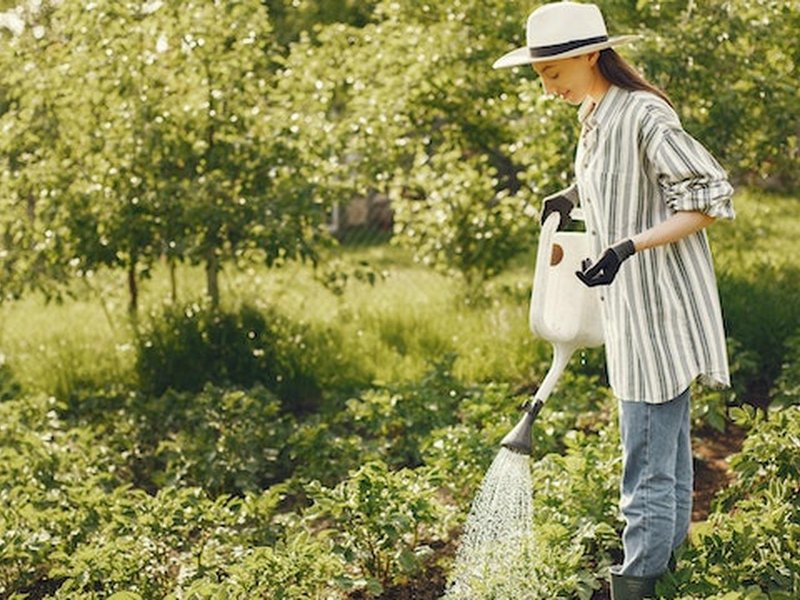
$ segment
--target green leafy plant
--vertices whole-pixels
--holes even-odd
[[[19,395],[21,391],[21,387],[14,374],[4,355],[0,352],[0,402],[11,399]]]
[[[404,469],[393,471],[383,462],[375,461],[364,465],[332,490],[313,483],[309,486],[309,493],[315,502],[308,516],[330,523],[335,549],[351,567],[354,576],[345,575],[339,578],[339,584],[344,587],[363,587],[368,593],[377,595],[388,585],[418,573],[421,567],[432,554],[430,542],[439,538],[444,534],[443,508],[436,498],[436,489],[440,482],[438,474],[420,469],[414,470]]]
[[[321,600],[331,597],[334,579],[344,568],[342,560],[330,550],[330,545],[323,534],[313,535],[307,531],[298,530],[273,546],[240,548],[239,554],[226,573],[226,577],[222,578],[209,574],[192,582],[182,590],[185,598],[245,599],[257,597],[268,597],[277,600]]]
[[[691,407],[693,423],[695,427],[706,425],[719,432],[724,432],[729,422],[729,411],[732,406],[738,406],[743,404],[749,396],[748,389],[761,377],[760,368],[760,357],[755,351],[746,349],[733,338],[728,338],[727,345],[731,378],[731,387],[721,390],[710,389],[699,386],[693,387]]]
[[[422,448],[425,438],[435,429],[455,422],[458,406],[470,392],[454,377],[452,370],[456,355],[446,355],[429,367],[427,373],[417,381],[374,387],[331,407],[324,413],[310,417],[299,424],[288,440],[287,454],[293,464],[293,472],[295,480],[317,480],[331,487],[342,480],[348,472],[369,461],[381,460],[395,467],[416,467],[422,464]]]
[[[782,368],[779,376],[771,393],[772,400],[771,405],[780,406],[786,406],[800,404],[800,329],[786,343]]]
[[[532,464],[533,494],[533,535],[528,539],[522,539],[516,552],[495,564],[491,564],[469,581],[470,592],[465,596],[454,594],[454,599],[479,597],[500,600],[512,597],[590,599],[601,586],[609,565],[619,556],[621,522],[618,513],[618,494],[620,461],[619,442],[615,424],[610,422],[596,433],[588,434],[572,431],[565,435],[566,450],[564,454],[548,454]]]
[[[770,412],[769,418],[740,409],[736,420],[752,427],[741,451],[731,459],[731,466],[736,476],[733,484],[722,490],[715,500],[714,509],[707,522],[698,527],[692,536],[692,543],[684,554],[673,577],[663,582],[661,590],[665,598],[704,597],[724,593],[743,598],[794,598],[800,591],[800,562],[796,551],[800,544],[800,510],[796,500],[800,485],[800,409],[794,406]]]
[[[150,404],[152,427],[157,429],[166,425],[153,452],[154,458],[164,464],[163,469],[152,474],[154,480],[159,484],[200,486],[212,496],[258,490],[284,478],[287,474],[281,453],[285,442],[294,426],[293,418],[282,413],[281,403],[266,389],[258,387],[249,390],[221,389],[209,385],[199,394],[169,392]]]

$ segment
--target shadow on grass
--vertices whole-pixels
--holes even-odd
[[[768,264],[747,273],[734,274],[725,272],[719,273],[719,285],[722,307],[728,336],[738,340],[746,350],[757,353],[759,365],[758,375],[746,384],[749,395],[757,404],[768,403],[769,390],[780,373],[788,339],[800,329],[800,304],[797,299],[800,292],[800,268],[777,268]]]

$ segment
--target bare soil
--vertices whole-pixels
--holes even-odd
[[[694,432],[693,439],[694,469],[695,467],[694,500],[692,522],[699,522],[707,519],[712,501],[718,490],[732,482],[732,474],[729,469],[727,458],[733,454],[740,451],[746,434],[743,429],[729,424],[725,432],[719,432],[710,427]]]

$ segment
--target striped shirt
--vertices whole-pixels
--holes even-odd
[[[630,92],[613,85],[595,107],[588,98],[578,111],[582,129],[576,155],[577,189],[595,257],[606,248],[658,224],[678,211],[700,211],[716,218],[733,219],[732,190],[724,170],[702,145],[685,132],[674,110],[656,95],[641,91]],[[716,387],[729,386],[730,380],[722,316],[711,253],[705,231],[699,231],[676,242],[644,250],[626,261],[610,286],[599,288],[604,326],[606,359],[610,385],[618,399],[654,403],[666,402],[681,393],[698,377],[706,384]]]

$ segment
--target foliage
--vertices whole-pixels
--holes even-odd
[[[796,290],[800,284],[800,269],[763,264],[755,270],[739,268],[735,274],[724,270],[719,273],[719,288],[724,314],[730,325],[730,336],[739,341],[748,352],[753,352],[758,358],[758,369],[761,387],[765,387],[780,374],[784,346],[790,336],[800,325],[800,312],[795,307]]]
[[[547,343],[532,338],[526,324],[530,261],[520,259],[487,288],[486,306],[456,304],[448,279],[412,264],[399,248],[375,247],[353,251],[354,261],[371,252],[391,274],[375,287],[357,284],[336,297],[319,288],[308,266],[241,274],[231,280],[231,289],[241,289],[241,306],[214,311],[202,304],[173,305],[171,317],[158,310],[140,327],[141,340],[158,339],[166,366],[174,353],[189,369],[193,352],[218,379],[216,383],[156,394],[100,368],[109,359],[134,363],[134,332],[87,336],[103,323],[100,308],[86,304],[45,307],[32,299],[2,306],[2,353],[8,357],[0,376],[9,378],[12,390],[0,404],[0,504],[0,596],[105,597],[313,598],[360,597],[399,586],[416,590],[432,569],[446,569],[458,528],[502,437],[518,418],[517,408],[542,377],[551,360]],[[619,560],[618,476],[619,454],[613,397],[604,380],[602,350],[576,354],[534,426],[535,535],[518,560],[502,561],[496,576],[484,578],[487,597],[505,598],[514,580],[532,597],[588,598],[597,594],[610,564]],[[674,579],[661,583],[665,597],[759,598],[797,597],[798,416],[794,406],[757,415],[747,405],[726,409],[731,419],[750,428],[742,453],[730,461],[736,477],[718,496],[708,525],[694,524],[695,537],[680,560]],[[743,287],[734,318],[772,324],[760,337],[730,338],[735,388],[728,394],[695,398],[699,405],[749,399],[768,365],[781,364],[771,395],[793,405],[796,326],[790,295],[767,288]],[[740,199],[740,223],[711,228],[719,270],[750,281],[765,263],[777,273],[791,271],[795,221],[769,218],[774,211],[790,215],[789,199],[749,193]],[[258,347],[302,368],[324,392],[324,402],[300,411],[244,367]],[[34,394],[41,372],[54,380],[72,372],[81,383],[47,395]],[[369,540],[381,549],[384,583],[368,571]],[[232,382],[226,372],[241,373],[242,381]],[[755,330],[730,321],[739,332]],[[250,330],[264,333],[251,341]]]
[[[72,1],[46,4],[0,54],[4,88],[10,90],[0,122],[6,133],[1,149],[8,158],[0,173],[0,183],[4,192],[3,269],[15,276],[4,280],[3,295],[17,295],[28,286],[50,287],[72,275],[83,276],[103,266],[126,268],[132,311],[138,304],[138,277],[148,275],[154,262],[164,254],[169,260],[206,264],[208,293],[215,304],[219,299],[217,277],[222,261],[263,261],[272,266],[294,258],[313,260],[328,236],[320,225],[325,216],[322,201],[290,140],[290,122],[284,104],[269,99],[274,53],[272,31],[264,7],[256,0],[221,3],[157,2],[121,5],[105,0],[88,4]]]
[[[108,491],[119,484],[120,459],[100,442],[97,432],[87,428],[70,428],[57,416],[55,400],[41,397],[25,397],[0,403],[0,411],[3,424],[0,428],[0,495],[6,508],[0,516],[0,538],[4,539],[0,551],[0,594],[8,594],[47,576],[50,569],[59,564],[95,530],[98,518],[104,514],[103,505]]]
[[[471,285],[478,286],[533,241],[537,200],[570,180],[577,127],[573,109],[545,98],[529,69],[493,72],[491,61],[522,41],[526,7],[495,0],[463,0],[440,7],[427,2],[323,0],[209,3],[169,1],[119,5],[107,0],[88,4],[72,1],[35,3],[20,13],[26,26],[18,34],[4,34],[0,59],[3,91],[0,97],[2,220],[0,224],[2,297],[16,297],[32,287],[55,297],[70,290],[67,282],[107,266],[125,268],[132,309],[138,304],[138,282],[163,255],[172,266],[182,261],[206,266],[208,295],[219,301],[218,275],[223,265],[261,262],[278,267],[293,259],[317,262],[331,240],[323,224],[332,205],[377,192],[392,198],[396,212],[395,242],[411,247],[424,263],[462,274]],[[613,31],[638,31],[643,39],[627,50],[652,80],[668,88],[685,123],[739,179],[795,189],[798,123],[792,74],[799,57],[793,35],[799,18],[791,0],[634,3],[608,0],[600,3]]]
[[[698,136],[726,166],[739,176],[748,177],[752,182],[793,189],[798,186],[797,171],[792,166],[798,160],[798,115],[790,109],[794,102],[794,90],[790,84],[792,72],[800,57],[797,46],[791,40],[791,32],[797,29],[800,17],[793,0],[733,0],[716,0],[702,3],[686,3],[665,22],[660,21],[642,42],[639,58],[658,83],[667,88],[680,110],[690,131]]]
[[[14,398],[21,392],[21,387],[14,374],[7,362],[4,355],[0,354],[0,402]]]
[[[740,453],[732,458],[731,465],[736,477],[735,482],[721,493],[716,502],[716,509],[705,524],[693,534],[693,543],[682,558],[673,579],[663,584],[665,597],[694,597],[729,592],[745,597],[791,598],[800,593],[800,567],[796,550],[800,541],[800,510],[796,501],[800,486],[800,410],[795,406],[772,412],[768,418],[739,415],[753,426]]]
[[[430,366],[429,370],[419,381],[372,388],[346,400],[339,406],[333,406],[328,412],[313,416],[298,425],[288,439],[287,455],[291,459],[293,476],[297,481],[314,480],[331,487],[343,479],[348,472],[367,462],[380,460],[394,467],[417,467],[423,464],[422,447],[431,432],[455,421],[457,405],[467,396],[473,393],[454,378],[451,371],[456,356],[451,355]]]
[[[760,371],[760,357],[757,352],[743,348],[735,339],[728,337],[727,342],[727,348],[732,387],[721,390],[710,389],[695,385],[692,391],[691,405],[692,417],[695,426],[707,425],[719,432],[724,432],[729,421],[728,412],[730,407],[743,404],[749,396],[748,389],[754,382],[759,380],[762,375]]]
[[[201,488],[164,485],[153,496],[126,483],[125,455],[108,445],[107,431],[100,427],[71,427],[57,416],[53,399],[27,397],[0,403],[0,496],[6,508],[0,516],[0,594],[4,597],[51,581],[56,598],[99,598],[123,591],[147,598],[182,594],[187,588],[217,590],[217,597],[246,598],[252,589],[281,593],[283,598],[313,598],[341,568],[322,534],[311,539],[300,521],[278,517],[278,507],[283,498],[281,486],[236,497],[221,495],[212,500]]]
[[[384,462],[375,461],[366,463],[332,490],[312,483],[308,492],[314,498],[313,516],[318,519],[332,519],[340,525],[334,534],[335,547],[347,563],[352,565],[370,593],[377,594],[394,581],[418,573],[421,566],[432,553],[429,542],[442,536],[445,530],[441,517],[445,513],[434,495],[441,476],[421,469],[391,471]],[[342,576],[339,581],[340,586],[351,587],[362,583],[347,576]]]
[[[783,406],[800,404],[800,329],[786,342],[786,349],[783,360],[784,360],[781,372],[775,383],[775,387],[772,391],[772,405]]]
[[[501,439],[513,426],[519,415],[518,409],[527,398],[503,384],[490,384],[464,393],[459,402],[455,423],[433,430],[423,441],[421,447],[424,463],[450,474],[444,484],[454,501],[465,511],[478,489],[486,470],[497,452]],[[533,458],[537,460],[549,455],[566,452],[569,437],[603,431],[608,425],[613,404],[609,393],[599,389],[596,378],[565,372],[558,387],[533,425]]]
[[[286,476],[286,467],[281,453],[283,444],[288,437],[293,425],[293,419],[281,412],[281,404],[268,392],[261,387],[248,390],[220,389],[209,385],[199,394],[168,392],[149,406],[150,427],[142,431],[142,437],[149,437],[154,430],[160,432],[153,455],[157,463],[163,464],[163,471],[153,473],[152,478],[159,487],[166,485],[187,485],[201,487],[212,496],[263,489]]]
[[[241,500],[222,497],[211,503],[198,489],[165,487],[155,498],[135,492],[124,496],[113,509],[126,518],[110,520],[84,545],[79,548],[59,575],[67,577],[55,598],[101,598],[116,590],[132,591],[143,597],[179,597],[193,593],[216,598],[245,598],[255,591],[262,593],[274,592],[278,598],[294,599],[315,597],[341,567],[322,536],[313,539],[297,525],[288,528],[273,544],[264,546],[251,541],[253,521],[247,509],[262,509],[251,495]],[[270,498],[265,508],[270,509]]]
[[[255,597],[268,597],[277,600],[302,600],[331,597],[331,581],[341,572],[343,565],[340,559],[332,553],[323,535],[312,536],[309,532],[301,529],[271,547],[267,546],[262,547],[238,548],[240,554],[227,572],[227,578],[221,579],[210,573],[185,587],[185,597],[215,598],[221,600],[231,598],[243,600]]]
[[[146,393],[158,396],[170,388],[179,391],[199,391],[207,383],[239,385],[249,387],[259,383],[274,391],[284,399],[290,409],[299,411],[314,406],[321,395],[320,384],[315,378],[313,360],[321,355],[308,347],[315,343],[307,328],[290,322],[273,311],[262,312],[252,306],[242,306],[238,311],[227,311],[196,303],[183,306],[165,306],[161,313],[152,312],[149,324],[140,330],[137,340],[137,369],[140,385]]]
[[[527,221],[519,219],[519,214],[524,212],[525,204],[519,197],[512,197],[505,191],[496,191],[497,182],[496,173],[484,159],[464,159],[459,149],[442,151],[431,157],[423,155],[417,158],[409,176],[403,184],[408,188],[395,197],[395,240],[413,247],[415,259],[423,264],[442,269],[450,269],[463,276],[469,290],[479,289],[487,278],[498,275],[522,249],[529,246],[532,240],[532,229]]]
[[[299,38],[301,34],[316,31],[322,24],[333,23],[346,23],[356,26],[363,26],[371,17],[376,0],[365,1],[345,0],[296,0],[292,1],[284,0],[265,0],[278,41],[283,46],[288,46]]]

